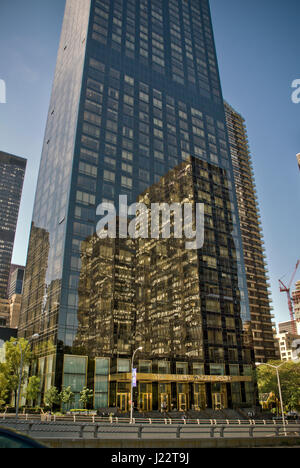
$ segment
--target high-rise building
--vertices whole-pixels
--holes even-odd
[[[0,327],[9,327],[10,321],[10,313],[9,300],[4,298],[0,298]]]
[[[300,335],[300,319],[293,321],[282,322],[278,323],[278,330],[279,334],[283,333],[296,334]]]
[[[131,358],[136,346],[143,340],[143,350],[136,355],[137,387],[133,396],[135,404],[140,410],[158,409],[162,406],[181,410],[203,406],[224,407],[253,402],[252,364],[248,295],[233,173],[208,0],[67,0],[35,200],[24,287],[19,334],[28,338],[38,332],[39,338],[33,345],[38,361],[37,369],[42,379],[42,392],[51,386],[71,385],[78,405],[79,393],[86,384],[95,391],[95,407],[115,406],[126,412],[130,400]],[[173,194],[166,187],[183,172],[188,172],[177,187],[182,200],[200,201],[206,205],[205,251],[184,251],[180,243],[156,239],[146,242],[131,238],[101,239],[96,235],[96,225],[100,218],[99,204],[105,202],[119,208],[119,196],[127,197],[128,204],[148,199],[172,204]]]
[[[6,153],[0,151],[0,298],[7,299],[8,290],[8,286],[11,262],[17,222],[21,197],[26,166],[27,161],[22,158]]]
[[[269,285],[268,281],[266,259],[257,197],[251,157],[248,143],[247,132],[244,118],[229,105],[225,102],[225,108],[231,155],[233,166],[239,213],[247,281],[254,349],[256,362],[265,362],[276,357],[276,348],[272,310],[268,289]]]
[[[10,270],[9,282],[8,287],[8,294],[9,300],[13,295],[18,294],[16,295],[21,295],[23,290],[23,283],[25,271],[25,267],[24,266],[16,265],[12,264]]]
[[[277,341],[280,355],[280,360],[285,361],[295,360],[295,353],[297,349],[297,346],[300,342],[300,323],[297,323],[296,334],[291,322],[290,323],[290,327],[286,327],[284,323],[279,324],[279,332],[276,336]]]
[[[294,311],[295,319],[298,321],[300,321],[300,281],[297,281],[296,284],[296,288],[293,292],[292,290],[292,296]]]

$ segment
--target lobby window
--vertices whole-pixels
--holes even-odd
[[[109,370],[109,358],[95,358],[95,408],[103,408],[108,406],[108,390],[109,384],[108,380]]]
[[[88,358],[84,356],[72,356],[64,355],[63,382],[63,386],[66,387],[70,386],[73,393],[75,393],[75,400],[74,404],[77,405],[79,404],[80,393],[83,388],[86,384],[87,374],[87,362]]]

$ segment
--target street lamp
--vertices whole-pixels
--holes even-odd
[[[276,370],[277,379],[279,392],[281,408],[283,425],[284,429],[285,436],[287,436],[286,427],[286,423],[284,413],[283,403],[281,387],[279,372],[279,368],[286,363],[281,363],[281,364],[277,366],[267,363],[255,363],[257,367],[258,366],[265,365],[270,367]]]
[[[19,409],[20,396],[22,380],[23,368],[24,355],[25,355],[29,345],[31,342],[39,337],[39,334],[34,334],[29,340],[28,338],[28,342],[24,350],[24,352],[20,343],[21,342],[15,342],[14,345],[18,344],[20,349],[20,354],[21,356],[20,363],[19,380],[17,397],[16,410],[16,419],[18,419]]]
[[[133,417],[133,371],[134,359],[135,355],[138,351],[142,351],[143,349],[142,347],[138,347],[134,352],[132,356],[131,367],[131,407],[130,418],[130,422],[132,425]]]

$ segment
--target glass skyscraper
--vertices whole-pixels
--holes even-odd
[[[97,408],[114,406],[125,412],[130,407],[131,355],[137,346],[144,346],[137,356],[137,387],[132,398],[140,410],[218,408],[253,402],[252,363],[253,356],[249,330],[250,314],[233,173],[208,0],[67,0],[35,200],[24,287],[19,335],[27,337],[39,332],[39,340],[33,345],[37,360],[36,371],[42,378],[44,392],[52,385],[70,385],[77,398],[85,384],[94,389],[94,404]],[[101,239],[96,235],[97,207],[102,202],[118,204],[120,195],[127,196],[128,203],[147,201],[166,203],[189,201],[205,203],[205,241],[203,249],[185,252],[178,239]]]
[[[27,161],[23,158],[0,151],[0,298],[7,299],[8,295],[8,287],[12,255],[19,210]]]

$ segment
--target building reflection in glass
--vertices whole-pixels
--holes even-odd
[[[133,350],[140,345],[144,348],[138,359],[138,386],[134,397],[137,405],[141,410],[202,408],[208,405],[217,408],[252,400],[253,395],[251,379],[251,344],[248,340],[249,321],[241,321],[240,293],[236,250],[232,235],[234,230],[229,193],[226,184],[227,178],[225,170],[195,158],[190,158],[162,178],[140,196],[138,201],[149,207],[153,203],[205,203],[205,240],[203,248],[198,250],[187,250],[185,245],[186,239],[175,239],[173,233],[174,217],[171,217],[171,237],[167,239],[101,239],[95,234],[81,244],[81,268],[78,292],[78,329],[70,354],[79,354],[95,360],[95,368],[86,376],[92,385],[107,389],[107,393],[98,391],[99,401],[106,401],[124,411],[128,410],[130,395],[130,360]]]

